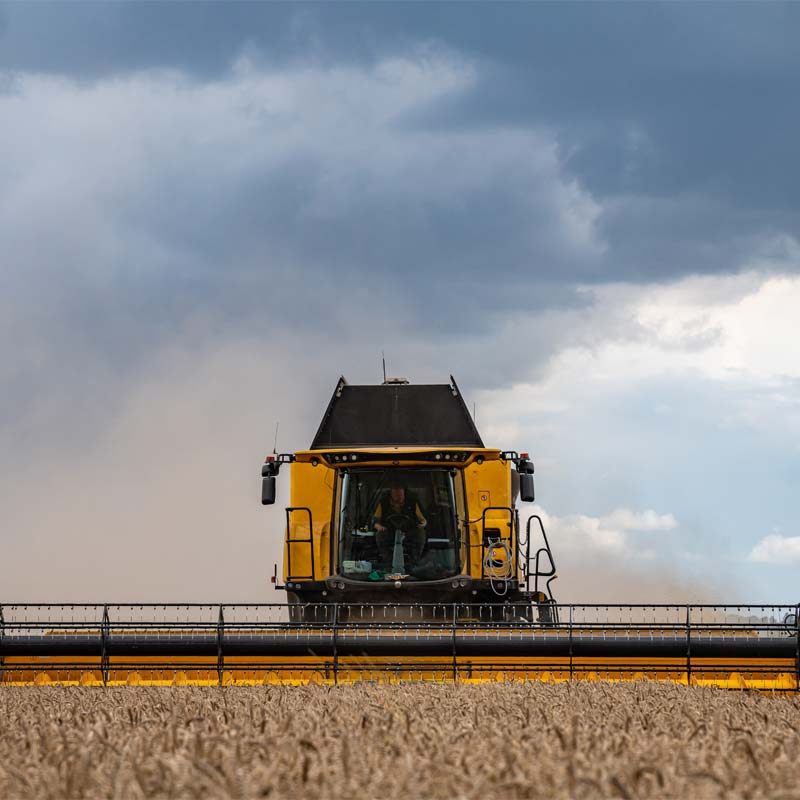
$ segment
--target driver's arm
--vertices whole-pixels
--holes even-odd
[[[422,513],[420,508],[418,504],[416,504],[415,509],[416,523],[418,528],[423,528],[427,525],[427,521]]]
[[[379,503],[375,512],[373,519],[374,529],[377,531],[385,531],[386,527],[382,524],[383,514],[383,504]]]

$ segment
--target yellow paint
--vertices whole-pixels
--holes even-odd
[[[393,685],[408,681],[439,683],[454,683],[452,664],[435,658],[397,658],[390,661],[351,657],[339,659],[335,676],[331,659],[310,657],[303,662],[308,666],[298,667],[289,659],[270,658],[248,659],[237,669],[236,659],[227,660],[221,683],[225,686],[283,685],[287,686],[349,684],[364,681]],[[635,660],[608,659],[600,666],[595,658],[586,666],[574,658],[571,671],[568,659],[505,659],[458,659],[455,682],[468,685],[490,682],[535,681],[554,683],[573,681],[629,682],[633,680],[668,681],[685,685],[689,684],[683,659],[659,659],[636,665]],[[691,686],[715,686],[733,690],[749,689],[764,692],[793,692],[797,688],[793,660],[767,660],[728,664],[723,660],[699,660],[692,664]],[[195,658],[191,662],[197,665],[174,673],[156,659],[139,659],[127,670],[116,669],[111,661],[108,686],[214,686],[219,684],[215,660]],[[7,669],[2,674],[2,684],[14,686],[103,686],[99,664],[88,664],[82,671],[60,671],[53,658],[21,674]],[[757,666],[760,672],[746,672],[747,666]]]
[[[291,506],[297,508],[309,508],[312,516],[313,532],[313,548],[314,568],[312,574],[311,549],[307,543],[284,543],[284,563],[283,574],[284,582],[288,577],[288,551],[291,546],[291,569],[294,576],[313,576],[315,580],[321,580],[330,575],[329,555],[330,549],[330,520],[332,512],[334,480],[334,470],[321,461],[317,467],[308,462],[297,461],[290,466],[291,484]],[[302,511],[291,512],[289,519],[289,534],[291,539],[309,539],[308,513]]]
[[[320,451],[298,451],[290,468],[291,492],[291,507],[311,509],[314,569],[312,574],[311,549],[307,543],[284,543],[283,581],[288,579],[288,556],[291,555],[291,572],[294,577],[313,575],[313,580],[320,581],[330,576],[331,531],[335,531],[337,523],[334,510],[334,496],[337,490],[335,477],[342,464],[328,466]],[[468,527],[470,575],[480,580],[483,554],[482,521],[485,510],[486,527],[498,529],[502,541],[511,544],[511,531],[509,512],[496,507],[511,506],[511,462],[502,460],[498,449],[448,448],[449,452],[465,450],[472,454],[461,471],[468,508],[459,508],[459,515],[469,514],[470,523]],[[422,448],[396,447],[323,451],[330,454],[343,453],[360,455],[357,466],[428,466],[442,466],[441,462],[433,463],[428,459],[396,461],[398,454],[428,454],[441,448]],[[288,535],[292,540],[309,538],[308,514],[303,510],[290,513]],[[467,551],[462,553],[462,561],[467,561]],[[517,574],[521,577],[521,568],[518,564]],[[362,455],[367,452],[371,453],[368,459]]]

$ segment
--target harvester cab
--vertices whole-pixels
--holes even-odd
[[[527,454],[485,447],[453,377],[448,385],[414,385],[396,378],[379,385],[351,385],[340,378],[309,450],[269,457],[262,468],[262,504],[276,502],[276,478],[283,464],[291,464],[291,504],[287,507],[282,585],[291,604],[418,604],[427,606],[513,604],[517,615],[521,606],[531,621],[552,621],[555,608],[551,587],[557,571],[540,516],[531,514],[521,527],[518,501],[534,501],[533,466]]]

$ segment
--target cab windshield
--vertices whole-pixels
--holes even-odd
[[[407,579],[412,580],[437,580],[459,574],[460,569],[453,479],[448,469],[413,469],[403,470],[393,469],[350,469],[343,478],[339,516],[339,573],[354,580],[375,581]]]

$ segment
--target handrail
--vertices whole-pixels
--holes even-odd
[[[556,566],[541,517],[537,513],[528,517],[526,525],[526,589],[530,591],[530,580],[531,576],[530,569],[531,523],[533,519],[537,520],[544,543],[543,547],[538,548],[533,558],[535,570],[533,574],[534,580],[534,591],[539,592],[539,578],[549,578],[546,584],[547,594],[552,598],[549,585],[557,575]],[[543,553],[547,554],[550,564],[550,570],[540,570],[540,559]]]
[[[287,555],[286,562],[287,570],[286,581],[315,580],[314,550],[313,527],[313,519],[311,509],[307,507],[286,507],[286,533]],[[310,554],[311,574],[307,576],[305,575],[293,575],[291,568],[291,552],[293,544],[308,544],[310,549]],[[293,539],[291,536],[291,514],[295,512],[303,512],[307,513],[309,522],[309,534],[307,539]]]

